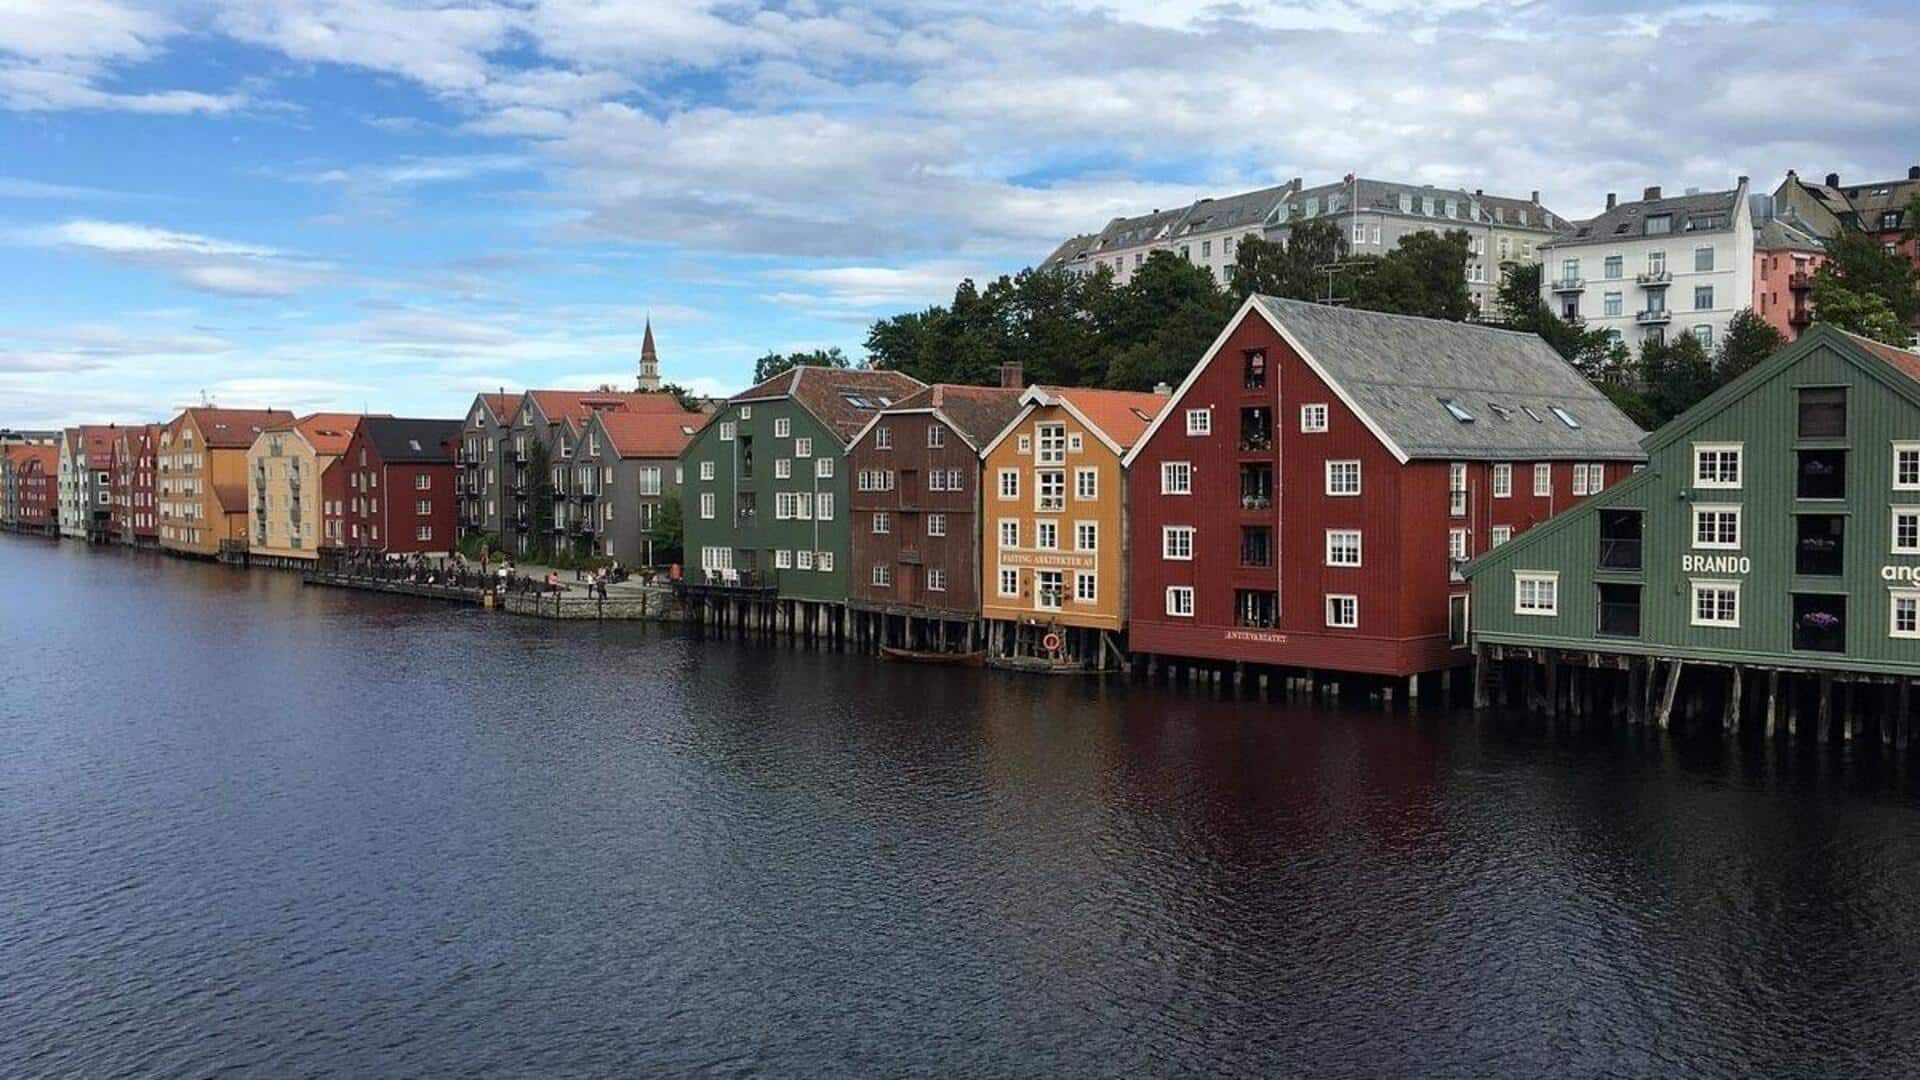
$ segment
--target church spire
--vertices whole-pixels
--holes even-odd
[[[642,392],[658,392],[661,388],[657,355],[649,315],[646,320],[637,385],[638,390]]]

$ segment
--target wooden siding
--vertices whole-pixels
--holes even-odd
[[[885,414],[873,430],[849,452],[848,463],[851,507],[849,589],[850,602],[865,607],[977,617],[980,613],[980,542],[981,460],[959,433],[928,411]],[[861,491],[860,476],[873,471],[891,474],[892,491]],[[935,472],[958,472],[960,490],[933,490],[929,480]],[[945,515],[945,535],[929,536],[927,520],[933,514]],[[873,566],[889,566],[892,582],[884,586],[873,583]],[[929,571],[944,571],[945,590],[929,589]],[[888,532],[876,535],[872,526],[877,513],[887,514]],[[928,430],[941,430],[943,446],[928,446]],[[892,448],[882,449],[878,429],[886,429]]]
[[[981,610],[986,620],[1029,621],[1088,629],[1121,630],[1127,617],[1125,479],[1120,456],[1060,405],[1038,405],[1023,415],[986,456],[981,477]],[[1064,464],[1066,502],[1061,512],[1036,512],[1038,426],[1063,424],[1069,445]],[[1034,582],[1040,570],[1061,570],[1064,594],[1058,611],[1038,608]],[[1057,549],[1045,551],[1035,549],[1038,521],[1057,522],[1059,534]],[[1093,500],[1077,499],[1075,469],[1094,468],[1097,494]],[[1075,551],[1076,526],[1081,521],[1096,525],[1096,550],[1090,553]],[[1075,600],[1075,574],[1089,572],[1095,575],[1095,598],[1091,603]],[[1019,596],[1001,597],[997,586],[1001,566],[1018,571]],[[1009,468],[1020,476],[1017,499],[1000,499],[998,473]],[[1018,521],[1020,546],[1011,550],[1000,547],[1000,521]],[[1020,453],[1020,436],[1030,440],[1027,453]],[[1070,449],[1076,435],[1081,449]]]
[[[1478,604],[1473,619],[1476,640],[1511,644],[1535,644],[1784,667],[1920,673],[1920,642],[1890,636],[1890,585],[1881,570],[1920,574],[1920,556],[1891,553],[1892,507],[1920,505],[1920,492],[1892,491],[1893,442],[1920,439],[1920,387],[1829,333],[1805,337],[1784,368],[1764,366],[1737,385],[1738,393],[1708,414],[1677,420],[1691,429],[1663,445],[1657,435],[1647,471],[1566,517],[1513,551],[1498,553],[1472,568]],[[1846,595],[1846,650],[1839,654],[1793,648],[1793,593]],[[1796,516],[1810,513],[1845,517],[1840,577],[1795,574]],[[1598,570],[1600,509],[1643,511],[1643,570],[1627,572]],[[1800,439],[1797,434],[1797,389],[1844,385],[1848,390],[1848,434],[1842,439]],[[1798,449],[1847,449],[1846,499],[1814,502],[1794,497]],[[1697,443],[1739,443],[1743,447],[1742,485],[1737,491],[1695,487],[1692,450]],[[1641,621],[1639,637],[1602,636],[1598,631],[1598,587],[1602,582],[1641,586]],[[1739,627],[1693,626],[1692,581],[1736,581],[1740,583]],[[1698,550],[1692,542],[1695,505],[1739,505],[1742,543],[1736,551]],[[1516,571],[1558,573],[1558,614],[1518,615],[1513,608]],[[1688,556],[1730,556],[1736,561],[1726,568],[1687,570]]]

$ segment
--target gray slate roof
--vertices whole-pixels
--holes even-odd
[[[382,460],[388,463],[407,461],[447,462],[452,460],[453,445],[460,439],[462,422],[458,419],[399,418],[368,416],[361,420],[362,429]]]
[[[1269,215],[1293,190],[1292,183],[1222,198],[1203,198],[1191,205],[1171,232],[1174,237],[1229,229],[1261,226]]]
[[[1351,187],[1345,181],[1303,189],[1282,208],[1275,220],[1275,225],[1354,211],[1350,199],[1358,202],[1359,211],[1403,215],[1436,222],[1488,225],[1558,232],[1570,227],[1566,221],[1531,199],[1520,199],[1458,189],[1357,178]],[[1435,213],[1436,200],[1446,200],[1449,212],[1444,216]],[[1315,213],[1307,213],[1309,200],[1313,202]]]
[[[1737,189],[1619,203],[1614,208],[1575,226],[1572,235],[1549,242],[1555,248],[1635,240],[1647,237],[1646,222],[1649,217],[1669,214],[1672,218],[1670,235],[1680,237],[1732,231],[1742,189]]]
[[[1256,299],[1326,373],[1327,377],[1410,458],[1525,461],[1549,459],[1608,460],[1645,459],[1638,443],[1644,433],[1538,336],[1456,322],[1371,312],[1261,296]],[[1450,400],[1474,418],[1469,422],[1456,418],[1443,402]],[[1551,410],[1564,409],[1581,426],[1572,429]]]

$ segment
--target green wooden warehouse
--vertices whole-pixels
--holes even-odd
[[[1469,564],[1478,704],[1498,689],[1537,708],[1578,713],[1610,709],[1665,725],[1676,715],[1707,718],[1732,731],[1748,720],[1772,734],[1807,729],[1827,738],[1834,718],[1848,739],[1872,724],[1886,740],[1905,744],[1911,680],[1920,676],[1920,355],[1818,325],[1806,335],[1643,440],[1649,464],[1633,477]]]
[[[681,458],[685,557],[688,563],[680,587],[700,619],[743,627],[833,637],[843,635],[848,586],[850,535],[846,446],[879,411],[923,388],[923,384],[900,372],[800,366],[781,373],[729,399],[687,447]]]

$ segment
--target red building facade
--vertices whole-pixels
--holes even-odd
[[[1639,457],[1637,429],[1538,338],[1472,326],[1255,297],[1247,302],[1128,458],[1131,647],[1133,652],[1402,677],[1465,662],[1467,594],[1458,565],[1629,474]]]
[[[24,531],[56,535],[58,523],[58,450],[48,446],[28,446],[16,449],[19,509],[19,527]]]
[[[344,455],[327,473],[344,467],[339,501],[343,504],[338,515],[323,515],[323,530],[328,520],[338,520],[343,538],[337,543],[329,537],[326,545],[396,554],[438,554],[450,552],[457,544],[454,475],[460,420],[363,417]]]
[[[133,425],[120,429],[115,439],[110,484],[112,513],[111,526],[114,539],[121,543],[136,545],[155,545],[159,537],[156,500],[157,445],[158,436],[163,424]]]
[[[1021,409],[1016,369],[1012,388],[937,385],[924,388],[877,414],[848,448],[850,526],[849,605],[878,618],[877,640],[909,648],[954,646],[967,643],[980,616],[982,464],[979,453]]]

